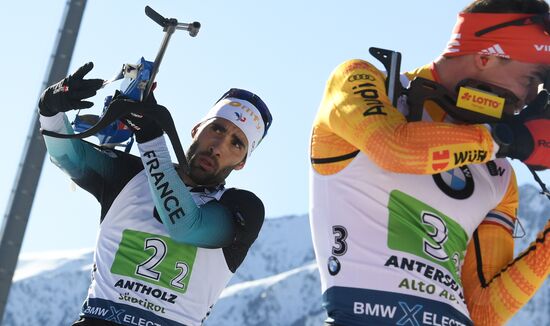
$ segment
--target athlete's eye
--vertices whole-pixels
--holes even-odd
[[[211,128],[214,132],[219,133],[223,133],[225,130],[225,128],[224,128],[220,125],[214,123],[214,124],[211,125]]]
[[[539,84],[540,84],[540,80],[536,77],[530,76],[531,77],[527,77],[526,82],[526,86],[529,87],[535,86]]]
[[[530,87],[537,86],[543,83],[546,77],[546,72],[537,71],[526,78],[527,86]]]
[[[239,139],[235,138],[234,138],[232,142],[232,144],[236,149],[240,150],[244,149],[244,144]]]

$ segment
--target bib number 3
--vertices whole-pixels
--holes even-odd
[[[334,225],[332,228],[333,233],[335,237],[335,246],[332,247],[332,254],[336,256],[340,256],[344,255],[347,251],[347,245],[346,241],[345,241],[348,235],[346,228],[340,225]]]
[[[448,238],[448,231],[447,227],[444,222],[439,216],[425,212],[422,216],[422,223],[427,226],[431,227],[432,231],[427,231],[427,236],[433,241],[429,241],[423,238],[423,249],[426,254],[436,259],[441,261],[445,261],[449,258],[443,247]]]

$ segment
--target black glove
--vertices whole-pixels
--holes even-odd
[[[152,119],[143,114],[133,112],[121,118],[121,122],[123,123],[135,133],[137,143],[143,143],[159,137],[164,133],[161,127]],[[152,93],[145,102],[137,102],[123,97],[117,92],[115,95],[113,100],[109,106],[109,109],[115,110],[120,109],[128,109],[131,111],[139,111],[144,110],[153,114],[154,114],[154,110],[160,107],[157,103]]]
[[[550,99],[549,93],[543,89],[537,96],[520,114],[519,117],[511,121],[494,124],[492,127],[493,138],[500,147],[496,157],[508,157],[515,158],[536,169],[545,169],[550,168],[550,114],[547,109],[548,100]]]
[[[91,97],[95,95],[98,89],[102,87],[103,79],[82,79],[93,67],[93,62],[88,62],[79,68],[74,74],[70,75],[59,82],[47,88],[42,94],[38,105],[40,114],[46,116],[52,116],[60,112],[65,112],[74,109],[83,109],[92,107],[93,103],[89,101],[83,101],[83,99]]]
[[[520,112],[519,117],[521,121],[526,122],[533,119],[542,118],[550,118],[550,109],[549,107],[550,95],[547,90],[543,89],[537,95],[534,100],[533,100]]]

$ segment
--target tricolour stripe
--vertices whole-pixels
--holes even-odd
[[[502,226],[507,229],[511,234],[514,228],[514,222],[512,218],[505,214],[495,211],[490,211],[485,218],[483,222],[484,223],[497,224]]]

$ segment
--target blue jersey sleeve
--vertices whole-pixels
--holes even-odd
[[[130,179],[143,169],[140,159],[129,154],[118,151],[100,148],[81,139],[64,139],[44,136],[44,138],[48,153],[52,162],[61,169],[78,185],[96,197],[101,205],[101,221],[103,219],[115,198]],[[40,116],[41,128],[65,134],[73,134],[74,132],[65,114],[60,113],[51,117]]]
[[[171,160],[169,152],[163,136],[138,145],[155,206],[164,225],[171,237],[176,241],[206,248],[221,248],[229,245],[235,240],[235,223],[233,215],[228,208],[213,199],[202,206],[197,205],[187,187],[178,174]]]

